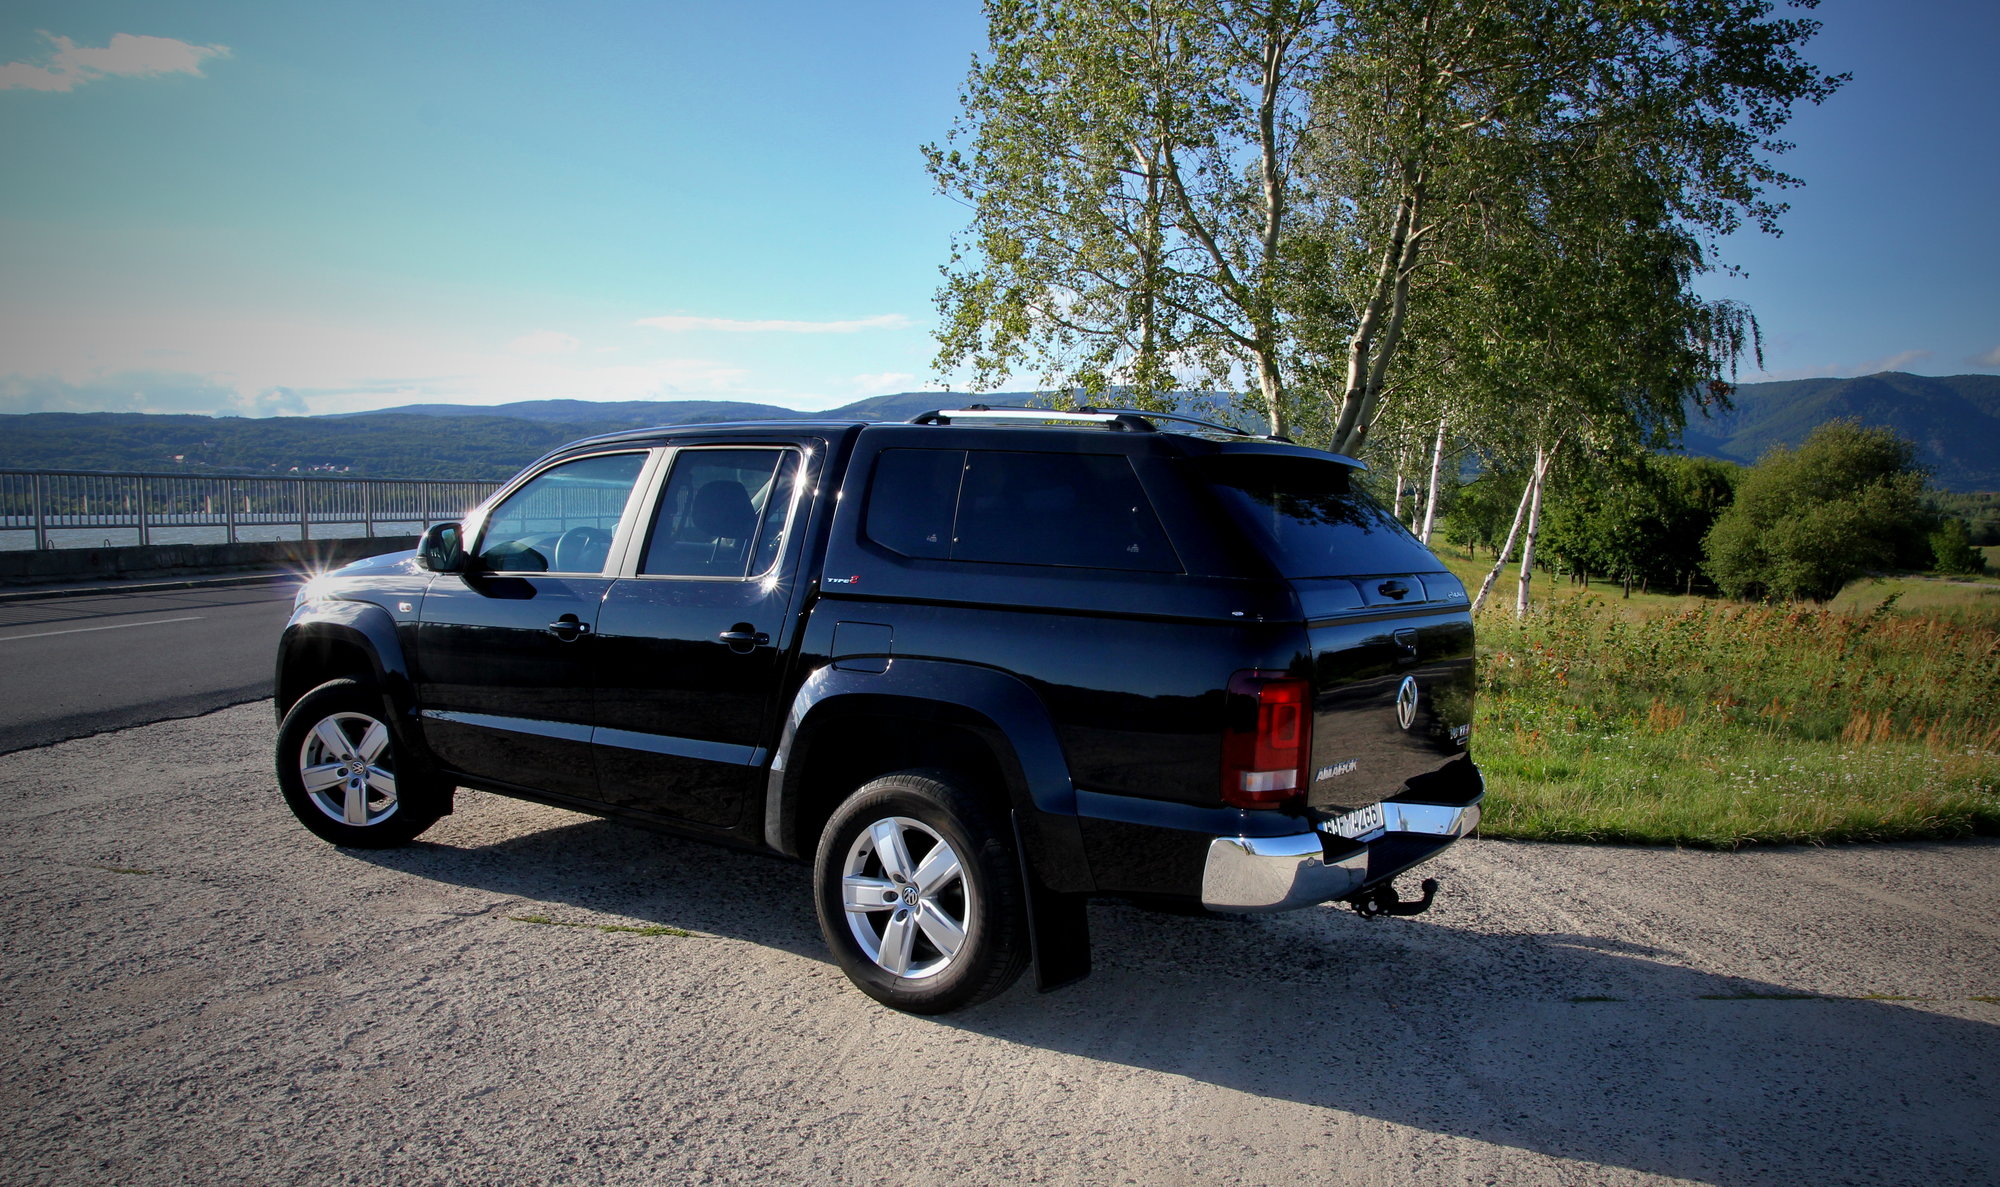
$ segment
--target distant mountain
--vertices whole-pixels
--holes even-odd
[[[193,474],[333,475],[357,477],[503,479],[543,453],[576,438],[627,426],[615,424],[570,424],[497,416],[440,417],[387,412],[332,418],[304,417],[245,418],[128,413],[34,413],[0,415],[0,466],[14,468],[173,472]]]
[[[874,421],[905,421],[924,412],[959,407],[976,399],[994,403],[1027,405],[1039,398],[1033,392],[995,393],[976,398],[945,392],[908,392],[867,398],[828,412],[828,416]]]
[[[599,402],[571,399],[554,399],[516,402],[490,406],[434,403],[409,405],[358,413],[331,414],[319,419],[344,419],[389,414],[400,414],[449,417],[498,416],[553,423],[632,423],[633,427],[733,420],[778,419],[805,415],[796,410],[773,405],[730,401],[645,401]]]
[[[392,414],[450,417],[497,416],[552,423],[605,424],[636,428],[652,426],[802,418],[876,422],[907,420],[926,411],[955,409],[976,402],[994,406],[1035,406],[1044,402],[1047,393],[1029,391],[997,392],[974,395],[939,391],[917,391],[870,397],[827,410],[805,411],[758,403],[729,401],[645,401],[599,402],[576,400],[540,400],[491,405],[417,404],[359,413],[329,414],[318,419],[355,419]],[[1226,393],[1194,392],[1181,395],[1181,409],[1191,415],[1240,423],[1246,428],[1261,427],[1261,421],[1228,410],[1233,398]],[[1107,407],[1121,403],[1113,393],[1101,399]]]
[[[997,405],[1029,405],[1039,398],[1035,392],[990,393],[978,396],[939,392],[906,392],[873,397],[825,411],[805,412],[752,402],[541,400],[494,406],[424,404],[364,413],[311,417],[240,418],[126,413],[0,414],[0,467],[240,474],[338,474],[375,477],[504,479],[539,455],[576,438],[638,427],[737,420],[808,419],[895,421],[976,401]],[[1952,491],[2000,491],[2000,376],[1927,377],[1889,372],[1864,377],[1745,384],[1735,393],[1735,411],[1708,419],[1691,411],[1684,451],[1752,464],[1773,445],[1797,445],[1818,425],[1842,416],[1892,428],[1914,441],[1937,486]],[[1182,401],[1191,413],[1257,430],[1260,421],[1218,393],[1196,393]]]
[[[1836,418],[1854,418],[1867,427],[1887,426],[1915,443],[1920,461],[1931,469],[1934,485],[1953,491],[2000,490],[2000,375],[1930,377],[1891,371],[1853,378],[1825,378],[1743,384],[1733,397],[1734,411],[1707,418],[1691,411],[1683,443],[1684,452],[1751,464],[1773,446],[1795,447],[1819,425]]]
[[[970,398],[933,391],[876,396],[828,411],[807,412],[764,404],[724,401],[529,401],[497,406],[426,404],[361,413],[306,417],[249,418],[129,413],[54,413],[0,414],[0,467],[211,474],[326,475],[359,477],[505,479],[545,452],[578,438],[635,428],[679,424],[782,419],[905,420],[926,410],[959,406]],[[1035,393],[1021,392],[981,396],[992,403],[1028,403]]]
[[[402,414],[449,417],[498,416],[553,423],[615,424],[632,428],[672,425],[778,419],[905,420],[924,411],[961,404],[973,398],[944,392],[907,392],[867,398],[829,410],[805,411],[768,404],[734,401],[643,401],[599,402],[569,399],[537,400],[495,405],[415,404],[359,413],[331,414],[319,419],[349,419],[388,414]],[[1037,398],[1036,392],[992,393],[976,398],[993,403],[1025,404]]]

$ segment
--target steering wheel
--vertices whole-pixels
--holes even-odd
[[[558,572],[601,572],[608,555],[613,535],[608,530],[590,526],[577,526],[565,531],[556,544],[551,570]]]

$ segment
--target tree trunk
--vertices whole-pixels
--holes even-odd
[[[1396,454],[1395,484],[1392,505],[1392,515],[1400,524],[1403,519],[1403,505],[1405,489],[1405,470],[1408,450],[1399,444]]]
[[[1347,346],[1346,382],[1332,440],[1333,452],[1359,457],[1380,405],[1388,371],[1398,347],[1407,310],[1410,281],[1422,251],[1425,178],[1421,170],[1411,163],[1404,166],[1404,188],[1390,225],[1390,233],[1371,292]]]
[[[1277,260],[1287,212],[1277,124],[1279,105],[1290,38],[1280,27],[1281,11],[1276,6],[1269,11],[1262,54],[1263,68],[1258,115],[1259,158],[1264,218],[1261,238],[1265,273],[1268,277]],[[1277,362],[1278,337],[1269,305],[1269,292],[1261,294],[1256,321],[1260,386],[1266,403],[1268,431],[1272,436],[1286,436],[1282,384]]]
[[[1472,612],[1477,612],[1495,585],[1511,553],[1532,493],[1533,482],[1526,487],[1507,535],[1492,569],[1484,580],[1472,603]]]
[[[1428,547],[1430,543],[1437,508],[1442,454],[1445,441],[1446,418],[1441,415],[1434,445],[1429,476],[1428,491],[1419,539]]]
[[[1529,487],[1528,517],[1519,572],[1516,612],[1517,617],[1524,617],[1530,606],[1530,591],[1544,480],[1551,457],[1550,453],[1538,447],[1536,461]]]
[[[1265,403],[1269,435],[1280,437],[1286,436],[1287,426],[1283,406],[1282,379],[1275,362],[1268,351],[1259,351],[1257,356],[1260,390]]]

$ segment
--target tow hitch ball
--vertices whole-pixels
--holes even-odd
[[[1348,900],[1350,906],[1364,918],[1373,918],[1384,915],[1401,916],[1414,916],[1429,910],[1439,886],[1437,879],[1427,878],[1421,884],[1421,898],[1414,901],[1403,901],[1389,881],[1364,894]]]

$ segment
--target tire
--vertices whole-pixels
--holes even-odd
[[[1018,865],[996,813],[982,800],[937,771],[888,774],[865,785],[839,806],[823,831],[814,864],[815,899],[821,930],[837,963],[860,990],[890,1007],[917,1014],[938,1014],[970,1006],[1004,991],[1019,977],[1027,962],[1026,915]]]
[[[398,772],[398,757],[383,698],[369,686],[353,679],[336,679],[315,687],[290,708],[279,727],[276,748],[277,781],[291,810],[310,832],[336,845],[358,848],[388,848],[407,844],[444,814],[445,790],[415,771]]]

